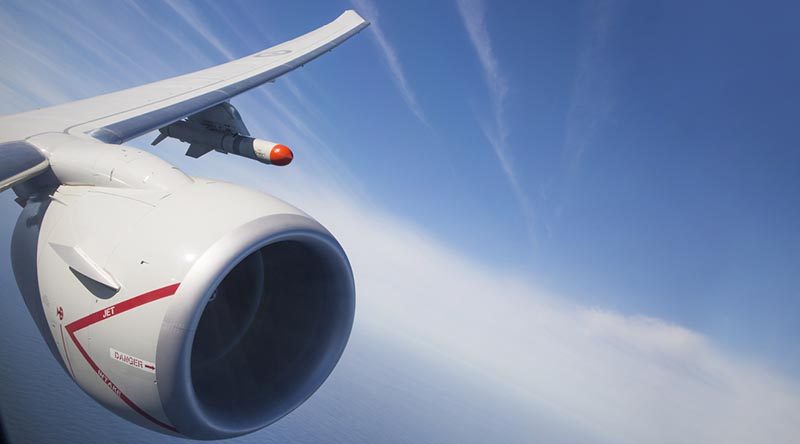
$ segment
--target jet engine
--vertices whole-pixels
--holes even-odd
[[[26,203],[12,238],[13,267],[19,288],[32,315],[57,360],[82,389],[102,405],[126,419],[159,432],[199,439],[219,439],[249,433],[276,421],[306,400],[327,379],[345,348],[353,322],[355,294],[351,269],[343,248],[328,231],[308,215],[277,198],[231,184],[191,177],[148,152],[54,134],[35,137],[30,142],[48,151],[55,188],[26,194]]]

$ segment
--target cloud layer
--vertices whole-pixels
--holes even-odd
[[[795,381],[722,350],[703,336],[677,325],[645,316],[628,316],[595,308],[574,305],[531,286],[522,276],[513,275],[476,260],[471,260],[429,238],[423,230],[336,195],[323,196],[294,196],[294,200],[322,220],[341,240],[350,255],[356,275],[359,297],[357,322],[417,348],[459,372],[524,404],[532,416],[543,411],[564,425],[564,432],[580,431],[600,442],[725,442],[729,443],[792,442],[800,431],[800,391]]]

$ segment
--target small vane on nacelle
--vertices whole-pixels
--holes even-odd
[[[256,138],[251,137],[238,112],[231,104],[226,102],[159,129],[160,134],[151,144],[156,145],[168,137],[174,138],[190,144],[186,155],[194,158],[198,158],[213,150],[227,154],[229,153],[257,160],[263,163],[284,166],[289,164],[293,159],[293,152],[284,145]]]

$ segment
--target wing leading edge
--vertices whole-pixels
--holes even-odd
[[[104,95],[52,107],[1,118],[0,125],[5,140],[21,140],[46,132],[64,132],[74,135],[87,135],[107,143],[119,144],[226,101],[241,93],[270,81],[309,62],[334,48],[370,24],[354,11],[348,10],[333,21],[315,30],[289,41],[230,62],[192,73]]]

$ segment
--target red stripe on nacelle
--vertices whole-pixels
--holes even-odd
[[[119,389],[97,365],[75,336],[76,332],[84,328],[137,307],[175,294],[181,283],[177,283],[154,290],[132,298],[90,314],[71,323],[66,326],[67,332],[77,348],[90,366],[106,385],[126,404],[132,409],[150,421],[173,432],[178,433],[175,427],[158,420],[138,406]]]
[[[63,324],[60,328],[62,343],[64,351],[70,374],[74,379],[74,373],[71,364],[64,336],[64,329]]]

